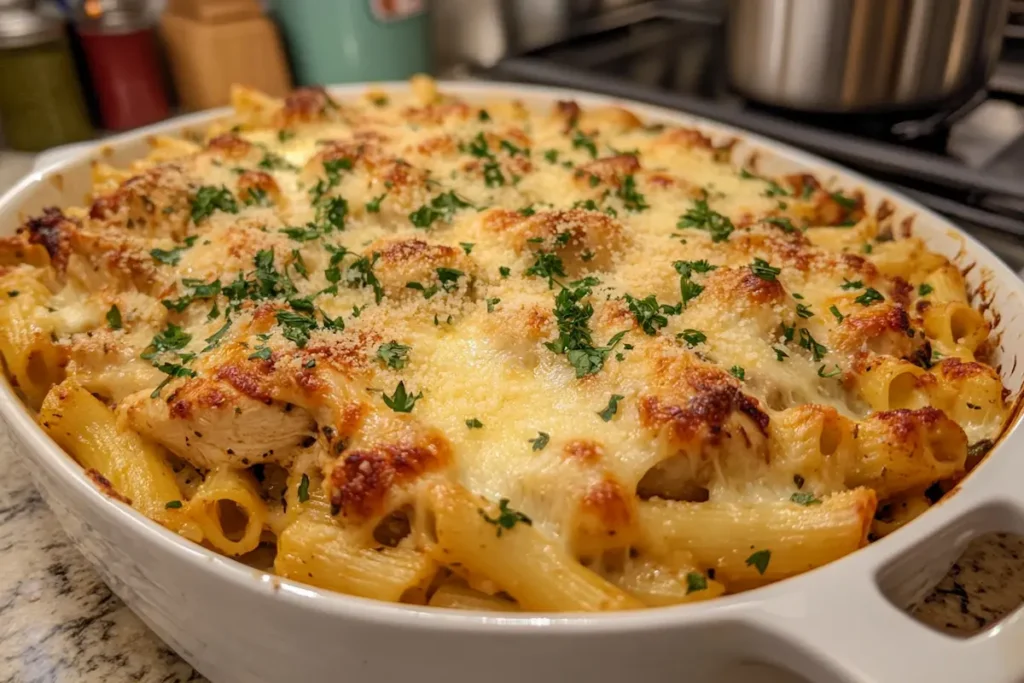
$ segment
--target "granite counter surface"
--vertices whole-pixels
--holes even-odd
[[[203,682],[207,681],[169,649],[114,595],[71,544],[34,487],[25,469],[9,451],[0,452],[0,633],[0,683],[170,683]]]

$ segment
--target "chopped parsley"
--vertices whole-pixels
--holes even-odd
[[[926,283],[922,283],[918,289],[918,294],[921,298],[927,296],[932,293],[934,289],[932,285]]]
[[[201,350],[205,353],[217,347],[221,340],[230,328],[231,324],[230,318],[216,331],[210,336],[205,339],[208,345]]]
[[[299,502],[302,503],[309,501],[309,489],[310,481],[308,475],[304,473],[298,486],[297,493]]]
[[[860,280],[854,281],[850,281],[844,278],[844,283],[840,287],[844,290],[860,289],[864,287],[864,283]]]
[[[457,211],[464,208],[470,208],[472,204],[462,199],[453,190],[433,198],[429,204],[425,204],[408,216],[411,223],[417,228],[428,229],[435,221],[440,220],[450,222]]]
[[[121,313],[116,304],[111,306],[111,307],[106,314],[106,319],[108,326],[111,330],[119,330],[123,328],[123,323]]]
[[[488,298],[486,301],[487,312],[491,314],[494,310],[497,304],[499,304],[502,299],[495,297],[493,298]]]
[[[291,239],[300,242],[310,241],[318,239],[321,235],[320,227],[313,223],[309,223],[304,227],[287,227],[279,230],[279,232],[285,234]]]
[[[440,267],[435,270],[442,289],[446,292],[452,292],[458,288],[458,278],[465,276],[464,272],[456,269],[444,267]]]
[[[510,268],[502,265],[499,269],[499,273],[502,278],[508,278],[511,272]]]
[[[257,165],[261,168],[269,170],[277,170],[298,171],[299,169],[284,158],[272,152],[266,151],[264,156]]]
[[[157,355],[168,352],[179,351],[189,344],[193,336],[188,334],[180,327],[172,323],[168,323],[166,327],[151,339],[150,343],[142,353],[141,358],[145,360],[153,360]]]
[[[783,217],[769,217],[762,219],[762,222],[778,227],[786,233],[793,233],[798,232],[798,229],[794,226],[789,218]]]
[[[344,230],[345,224],[345,219],[348,213],[348,205],[346,200],[341,197],[330,197],[318,203],[316,211],[317,222],[323,226],[323,233],[330,233],[332,229]]]
[[[625,331],[615,334],[604,347],[594,347],[589,321],[594,312],[593,307],[589,302],[584,304],[582,300],[590,295],[591,289],[585,285],[571,288],[563,288],[556,297],[555,312],[559,337],[554,342],[546,342],[545,346],[553,352],[560,355],[564,354],[575,369],[577,379],[601,371],[608,356],[626,334]]]
[[[797,315],[802,318],[809,318],[814,316],[813,312],[808,305],[801,303],[797,305],[796,310]]]
[[[382,392],[382,397],[385,404],[395,412],[404,413],[410,413],[413,409],[416,402],[422,398],[422,391],[413,396],[408,394],[403,381],[400,381],[391,397]]]
[[[483,509],[478,509],[479,514],[486,522],[495,526],[497,530],[495,535],[500,538],[503,532],[514,528],[517,523],[522,523],[528,526],[532,526],[532,520],[524,514],[509,507],[509,499],[503,497],[499,502],[499,513],[497,517],[493,518],[487,515]]]
[[[254,352],[248,356],[248,360],[270,360],[272,353],[271,349],[265,345],[259,345],[255,347]]]
[[[678,273],[685,277],[690,277],[692,273],[699,273],[703,274],[714,270],[719,267],[711,264],[707,260],[691,261],[680,261],[673,262],[673,266]]]
[[[771,348],[775,352],[777,361],[782,362],[785,358],[789,357],[788,353],[776,347]]]
[[[532,451],[542,451],[548,444],[550,439],[550,435],[544,432],[538,432],[538,436],[536,438],[527,440],[532,444]]]
[[[745,561],[746,566],[751,566],[755,568],[761,576],[764,574],[769,564],[771,556],[771,550],[759,550],[750,555]]]
[[[499,187],[504,185],[506,181],[500,165],[495,161],[489,161],[483,167],[485,184],[488,187]]]
[[[279,130],[277,135],[279,142],[284,143],[291,139],[295,137],[296,134],[293,130],[286,129]]]
[[[630,211],[635,212],[639,212],[648,209],[649,205],[646,203],[644,195],[637,191],[634,177],[632,174],[623,177],[620,186],[616,192],[616,196],[622,200],[625,208]]]
[[[385,193],[373,198],[371,201],[365,203],[365,209],[367,213],[379,213],[381,208],[381,203],[386,197],[388,193]]]
[[[170,265],[177,265],[180,261],[182,253],[193,245],[199,236],[189,236],[184,241],[184,246],[180,247],[176,247],[169,250],[159,249],[150,250],[150,254],[153,259],[163,264]]]
[[[236,200],[229,190],[222,185],[221,187],[203,186],[198,189],[191,202],[191,220],[197,224],[202,220],[208,217],[218,210],[228,213],[235,214],[239,212]]]
[[[170,500],[165,505],[165,509],[182,509],[183,505],[182,501],[178,500]]]
[[[715,243],[727,241],[735,228],[733,224],[729,218],[711,209],[708,204],[706,199],[694,200],[694,206],[681,216],[676,224],[679,229],[700,229],[708,232]]]
[[[549,284],[549,289],[553,287],[554,283],[558,281],[554,277],[567,277],[562,259],[556,254],[538,250],[534,263],[524,271],[524,275],[541,277],[547,279]]]
[[[277,323],[283,328],[282,334],[285,338],[293,342],[300,348],[304,348],[308,342],[311,332],[317,329],[317,323],[315,319],[309,316],[288,311],[277,311],[276,316]]]
[[[791,495],[790,500],[795,503],[805,506],[819,505],[823,502],[812,493],[808,492],[796,492]],[[761,572],[763,575],[763,570]]]
[[[828,348],[817,342],[811,334],[806,328],[801,328],[799,332],[799,345],[803,348],[811,351],[812,355],[814,361],[820,361],[828,352]]]
[[[839,192],[830,193],[831,198],[843,208],[847,210],[853,210],[857,208],[857,200],[846,196]]]
[[[830,306],[829,310],[833,316],[834,316],[838,323],[842,323],[845,317],[839,310],[835,304]]]
[[[678,313],[675,307],[663,304],[659,304],[653,294],[643,299],[638,299],[626,293],[625,298],[629,309],[636,321],[647,335],[654,336],[660,328],[667,326],[668,320],[663,313],[674,314]]]
[[[776,281],[778,276],[781,272],[781,268],[771,266],[768,262],[763,259],[755,257],[753,261],[749,266],[752,273],[763,280],[768,281]]]
[[[408,361],[408,354],[412,347],[392,341],[381,344],[377,351],[377,357],[384,362],[386,366],[392,369],[399,370],[404,368]]]
[[[480,429],[484,427],[484,425],[479,419],[475,418],[471,418],[464,421],[468,429]]]
[[[476,243],[468,242],[460,242],[460,245],[466,255],[470,255]]]
[[[699,330],[689,328],[676,335],[678,339],[685,341],[690,348],[692,348],[708,340],[706,334]]]
[[[552,149],[547,149],[543,155],[545,160],[552,164],[557,163],[559,154],[558,150]]]
[[[344,278],[349,287],[360,288],[371,287],[374,293],[375,303],[379,304],[384,296],[383,286],[374,273],[373,268],[381,254],[374,252],[371,257],[364,256],[357,259],[346,270]]]
[[[481,109],[478,114],[478,120],[481,122],[487,122],[491,120],[490,116],[486,109]]]
[[[172,379],[182,377],[194,377],[196,373],[183,365],[170,363],[162,363],[155,366],[160,372],[168,375],[154,390],[149,397],[154,399],[159,397],[161,391]]]
[[[869,306],[874,303],[884,301],[884,296],[875,289],[869,287],[860,295],[854,301],[864,306]]]
[[[687,589],[686,594],[688,595],[694,592],[702,591],[707,589],[707,579],[705,575],[699,572],[688,572],[686,575],[686,579]]]
[[[826,365],[819,366],[817,373],[819,377],[826,378],[832,378],[840,376],[842,372],[841,368],[836,364],[833,370],[826,372]]]
[[[741,381],[745,380],[745,369],[738,365],[733,365],[728,372]]]
[[[608,422],[612,419],[617,412],[619,401],[623,400],[624,396],[616,394],[613,394],[610,398],[607,406],[597,413],[603,421]]]
[[[598,155],[597,148],[593,136],[589,136],[585,134],[577,128],[574,130],[574,134],[572,138],[572,147],[575,149],[585,149],[592,158],[596,159]]]

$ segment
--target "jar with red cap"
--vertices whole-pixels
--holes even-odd
[[[87,0],[82,5],[75,23],[98,102],[103,126],[111,130],[124,130],[157,122],[169,116],[169,103],[155,29],[156,17],[151,16],[145,3],[134,0]]]

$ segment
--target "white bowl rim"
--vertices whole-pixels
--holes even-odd
[[[133,528],[137,534],[158,536],[163,548],[197,568],[265,599],[282,600],[301,608],[411,630],[441,630],[459,633],[500,632],[541,635],[640,632],[672,626],[731,622],[737,619],[744,608],[798,589],[805,577],[840,573],[854,560],[883,545],[890,548],[895,542],[909,548],[923,538],[912,533],[917,521],[891,535],[824,566],[757,589],[695,603],[627,611],[596,613],[518,613],[470,612],[380,601],[317,588],[254,569],[189,541],[132,509],[104,495],[85,475],[82,469],[44,433],[6,381],[0,382],[0,415],[29,449],[40,456],[40,464],[62,479],[62,483],[84,492],[109,521]],[[625,99],[564,88],[502,82],[438,81],[439,89],[462,96],[538,97],[549,101],[572,100],[589,105],[614,104],[625,106],[647,118],[682,125],[695,125],[713,132],[736,137],[803,166],[821,168],[847,183],[874,190],[961,238],[968,254],[988,253],[995,281],[1004,286],[1011,282],[1019,295],[1024,296],[1024,282],[983,244],[945,218],[885,185],[810,153],[747,131],[688,113]],[[67,170],[98,150],[153,135],[209,122],[230,112],[227,107],[182,116],[102,140],[80,153],[28,175],[0,197],[0,208],[18,202],[22,193],[35,183]],[[409,87],[406,81],[325,86],[331,93],[351,97],[372,88],[392,92],[404,91]],[[997,458],[1011,434],[1020,432],[1022,412],[1018,411],[1014,423],[1007,427],[985,459]]]

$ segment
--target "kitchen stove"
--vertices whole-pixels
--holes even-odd
[[[571,37],[547,46],[512,52],[491,67],[474,69],[475,74],[489,78],[585,89],[681,110],[761,134],[828,157],[884,182],[953,219],[982,240],[1019,272],[1024,268],[1024,94],[1024,48],[1008,38],[999,67],[987,90],[938,110],[866,114],[809,114],[755,104],[730,91],[725,80],[723,16],[715,4],[685,5],[675,2],[644,2],[575,24]]]

